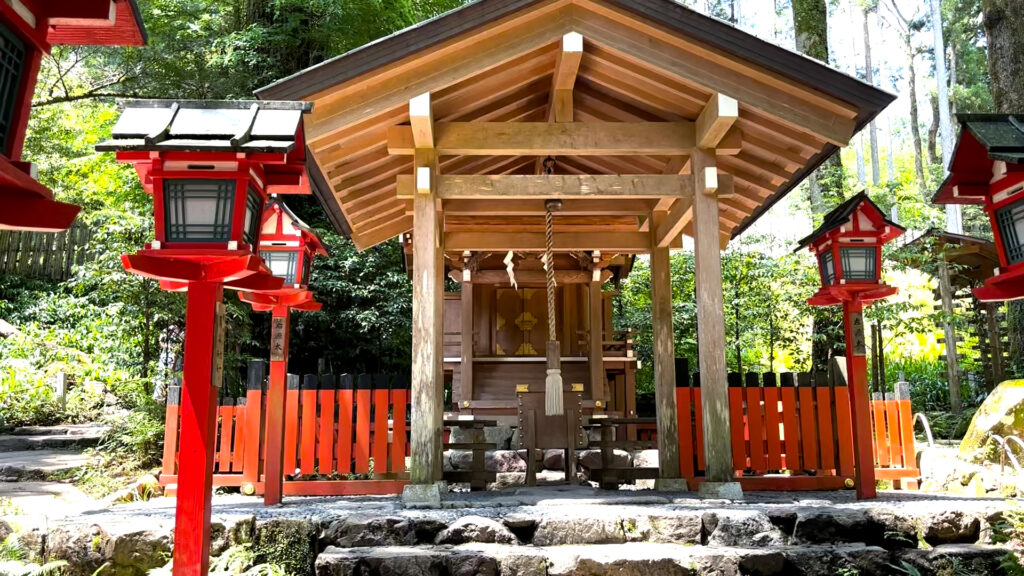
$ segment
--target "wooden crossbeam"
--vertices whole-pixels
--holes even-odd
[[[439,122],[434,124],[435,146],[439,155],[491,156],[592,155],[634,156],[638,155],[669,156],[690,154],[696,144],[694,122],[677,122],[628,122],[548,123],[526,122]],[[412,155],[416,147],[411,126],[392,126],[388,132],[388,151],[395,155]]]
[[[555,282],[559,285],[589,283],[593,280],[593,272],[588,270],[555,270]],[[510,284],[509,273],[505,270],[480,270],[471,273],[471,282],[485,284]],[[546,272],[542,270],[516,270],[514,275],[518,284],[542,284],[546,282]],[[607,282],[614,274],[609,270],[600,270],[600,279],[602,283]],[[454,270],[449,273],[449,277],[456,282],[461,282],[463,277],[462,271]]]
[[[445,201],[445,214],[451,216],[541,216],[545,214],[545,199],[518,199],[497,201],[489,199],[457,199]],[[559,216],[646,216],[651,210],[652,200],[638,200],[626,202],[604,199],[564,198]]]
[[[680,198],[693,195],[691,177],[665,175],[441,175],[437,183],[436,193],[441,200],[466,199],[515,199],[576,197],[594,199]],[[418,187],[410,176],[400,174],[397,178],[398,198],[411,198]]]
[[[445,234],[444,245],[446,250],[455,251],[506,251],[510,250],[539,252],[545,249],[545,234],[541,232],[508,232],[450,232]],[[598,250],[623,253],[646,253],[650,247],[650,234],[641,232],[611,232],[600,234],[577,232],[566,232],[560,233],[556,230],[554,237],[554,250],[559,251],[575,251]]]
[[[720,93],[714,93],[704,108],[696,122],[697,143],[701,148],[710,149],[716,148],[731,128],[738,118],[738,103],[735,99]]]

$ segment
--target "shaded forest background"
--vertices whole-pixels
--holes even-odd
[[[93,150],[108,134],[117,115],[116,98],[247,99],[256,88],[462,4],[461,0],[139,0],[151,43],[140,49],[58,47],[44,64],[36,94],[25,156],[40,167],[40,179],[63,200],[83,205],[82,220],[93,232],[87,261],[63,284],[0,276],[0,318],[15,326],[19,333],[0,340],[0,416],[9,422],[87,418],[100,400],[84,393],[64,409],[47,402],[45,381],[60,370],[115,396],[126,408],[148,407],[154,390],[174,376],[160,366],[161,351],[179,348],[184,308],[183,296],[161,292],[155,283],[124,273],[118,255],[136,250],[152,237],[152,205],[132,170]],[[1002,0],[939,0],[939,20],[922,0],[693,0],[684,3],[902,95],[900,104],[869,128],[774,213],[808,229],[830,208],[862,189],[912,231],[946,227],[946,215],[929,201],[944,174],[940,101],[949,113],[993,110],[994,104],[989,74],[986,29]],[[409,370],[411,293],[398,242],[389,242],[358,255],[348,240],[334,232],[314,198],[288,198],[289,205],[319,233],[332,257],[316,264],[311,285],[325,310],[295,315],[291,372],[315,372],[319,361],[334,372],[399,372]],[[813,263],[806,254],[791,254],[792,238],[757,230],[736,241],[723,256],[729,365],[734,371],[805,370],[825,363],[841,337],[834,312],[810,309],[804,301],[820,283]],[[888,281],[901,289],[901,296],[871,308],[867,317],[886,334],[887,383],[902,377],[912,381],[917,409],[943,410],[949,402],[939,324],[944,319],[935,310],[933,270],[913,270],[888,254]],[[240,389],[247,360],[266,357],[270,320],[229,296],[227,390]],[[640,258],[633,274],[618,290],[619,327],[639,330],[640,389],[650,388],[649,267]],[[673,254],[673,310],[678,354],[695,362],[697,337],[692,252]],[[1014,373],[1022,373],[1019,310],[1008,310]],[[984,216],[974,208],[963,213],[965,233],[992,237]],[[977,404],[987,391],[978,378],[967,377],[962,393],[968,405]],[[974,340],[961,342],[965,375],[980,373],[981,367],[972,363]],[[933,31],[941,21],[944,73],[937,74]],[[959,314],[950,320],[965,329],[971,318]]]

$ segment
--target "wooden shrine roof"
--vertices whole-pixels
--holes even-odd
[[[637,123],[658,123],[667,129],[694,124],[719,93],[735,99],[739,106],[727,154],[720,148],[716,164],[732,190],[720,198],[720,231],[723,242],[740,233],[887,106],[895,97],[799,54],[777,46],[668,0],[480,0],[308,69],[256,92],[259,98],[312,101],[314,111],[304,119],[308,148],[324,185],[313,187],[340,232],[349,228],[355,245],[362,250],[412,230],[411,199],[399,193],[399,177],[413,175],[413,156],[389,150],[389,129],[410,124],[409,100],[428,92],[438,139],[457,123],[550,122],[563,54],[562,36],[574,32],[583,36],[582,52],[569,87],[573,123],[620,123],[624,130]],[[645,252],[634,239],[645,230],[652,208],[666,209],[665,200],[641,195],[609,200],[565,199],[565,212],[555,218],[556,233],[579,232],[578,238],[604,231],[606,251]],[[543,197],[530,199],[472,199],[444,200],[444,232],[472,234],[474,250],[502,250],[501,241],[485,242],[492,233],[543,230]],[[636,154],[647,148],[632,148],[621,153],[567,149],[557,154],[556,175],[675,175],[688,173],[688,156],[682,151]],[[440,175],[538,175],[538,154],[463,155],[457,146],[446,152],[438,146]],[[587,249],[583,242],[564,244],[565,250]]]
[[[997,248],[991,240],[934,229],[930,229],[900,249],[899,256],[909,265],[916,268],[924,268],[925,261],[941,256],[954,266],[950,268],[952,284],[958,288],[968,288],[981,285],[994,275],[995,270],[1000,264]]]

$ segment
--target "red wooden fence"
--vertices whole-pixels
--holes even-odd
[[[852,423],[848,389],[841,377],[832,380],[824,372],[816,374],[728,374],[733,459],[737,476],[748,490],[783,490],[836,489],[847,487],[855,474]],[[914,487],[919,474],[915,458],[912,410],[906,388],[902,384],[895,395],[876,396],[872,403],[872,417],[876,454],[876,477]],[[689,377],[682,362],[677,368],[676,391],[681,476],[699,483],[704,472],[703,435],[699,374]],[[657,433],[652,430],[644,430],[641,437],[654,439]]]
[[[289,376],[285,413],[284,494],[294,495],[398,494],[407,482],[405,459],[408,454],[409,391],[407,378],[367,374],[357,375]],[[747,490],[818,490],[847,488],[855,473],[850,399],[841,373],[830,379],[826,374],[732,374],[728,376],[733,458],[737,476]],[[215,486],[239,486],[248,492],[262,493],[266,410],[265,364],[253,363],[246,397],[222,399],[219,407],[214,479]],[[914,486],[919,475],[915,460],[912,411],[905,384],[894,395],[878,396],[871,402],[877,478]],[[685,361],[677,365],[677,401],[681,475],[694,485],[702,480],[705,465],[699,374],[689,376]],[[168,395],[163,466],[160,482],[172,491],[177,480],[177,444],[180,389],[172,386]],[[654,426],[637,429],[639,440],[656,439]]]
[[[306,375],[302,380],[289,374],[286,397],[284,458],[283,467],[286,477],[283,489],[285,495],[391,494],[400,492],[407,481],[409,394],[408,380],[387,375]],[[265,456],[263,442],[266,418],[266,393],[264,381],[250,370],[250,386],[245,398],[221,398],[218,417],[214,480],[215,486],[237,486],[249,493],[263,493],[262,473]],[[179,388],[173,386],[168,392],[163,467],[160,482],[172,490],[177,481],[178,460],[177,455]]]

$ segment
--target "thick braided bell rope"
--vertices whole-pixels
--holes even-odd
[[[548,326],[547,376],[545,382],[545,415],[560,415],[564,412],[560,363],[560,353],[556,335],[555,296],[556,287],[554,270],[553,249],[553,217],[550,205],[546,206],[545,219],[545,254],[546,286]],[[551,349],[555,349],[554,359]]]

